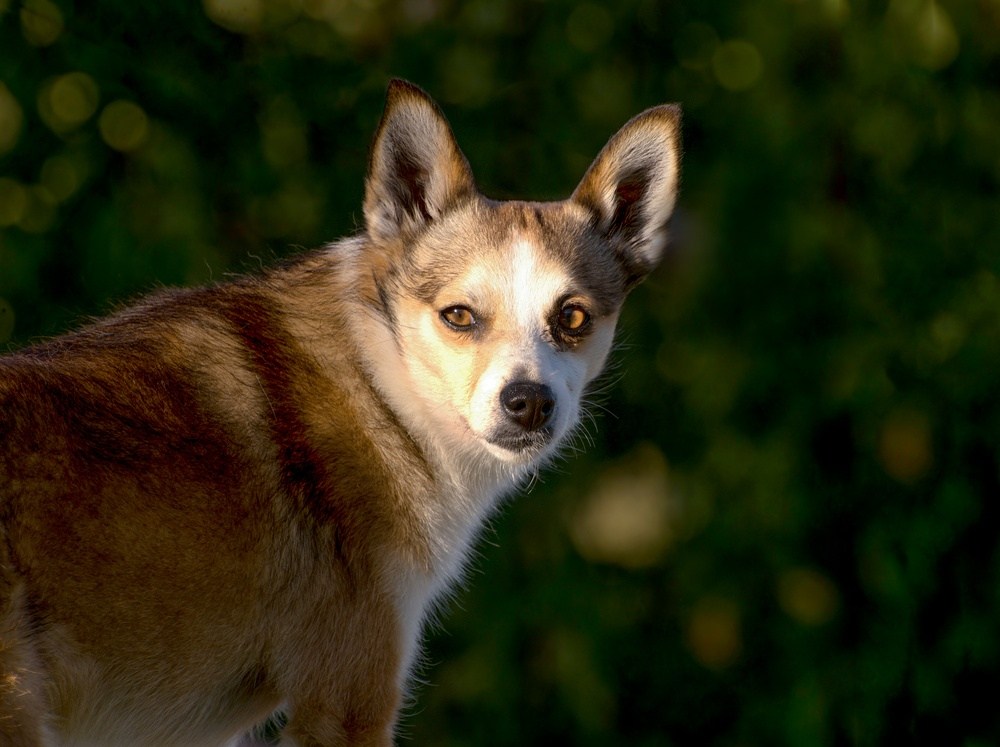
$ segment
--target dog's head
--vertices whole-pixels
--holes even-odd
[[[620,307],[630,289],[657,264],[666,240],[665,226],[674,205],[678,180],[680,111],[674,106],[653,107],[629,121],[604,147],[569,200],[551,203],[495,202],[478,194],[469,166],[438,107],[424,92],[408,83],[393,81],[372,150],[364,204],[369,303],[392,338],[394,365],[381,383],[412,428],[420,428],[443,447],[464,455],[486,453],[506,464],[534,465],[554,452],[578,422],[584,389],[602,370],[612,342]]]

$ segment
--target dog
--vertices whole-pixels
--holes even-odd
[[[680,109],[672,104],[651,108],[629,121],[609,140],[569,198],[560,202],[494,201],[483,196],[440,108],[420,87],[393,80],[368,159],[363,231],[265,271],[202,288],[162,290],[77,331],[0,358],[0,744],[8,747],[140,745],[190,747],[230,744],[279,711],[287,717],[281,743],[304,746],[390,745],[427,612],[459,580],[478,532],[497,505],[556,455],[578,427],[584,393],[605,366],[623,300],[659,262],[678,188]]]

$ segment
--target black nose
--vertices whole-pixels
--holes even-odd
[[[504,387],[499,396],[504,410],[510,419],[517,423],[526,431],[534,431],[539,429],[547,423],[555,408],[555,401],[551,389],[546,385],[530,382],[514,382]]]

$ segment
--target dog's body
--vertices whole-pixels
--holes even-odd
[[[477,530],[498,500],[549,459],[578,423],[580,396],[605,365],[621,301],[658,260],[677,185],[679,113],[674,107],[651,108],[610,140],[570,200],[559,203],[499,203],[482,198],[439,110],[418,88],[394,81],[372,151],[365,203],[366,232],[260,276],[203,289],[166,291],[73,334],[0,359],[0,744],[13,747],[47,745],[222,745],[282,707],[289,713],[285,739],[297,745],[390,745],[400,700],[429,605],[457,579]]]

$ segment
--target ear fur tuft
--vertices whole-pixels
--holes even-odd
[[[666,243],[666,225],[675,204],[679,178],[681,109],[675,105],[662,105],[644,111],[625,124],[607,143],[583,177],[572,198],[593,213],[597,227],[614,246],[634,283],[639,281],[658,263]]]
[[[375,238],[386,241],[417,230],[475,191],[475,184],[467,160],[458,147],[448,122],[435,102],[420,87],[394,78],[388,87],[385,111],[375,135],[370,157],[364,205],[364,212],[367,231]]]

